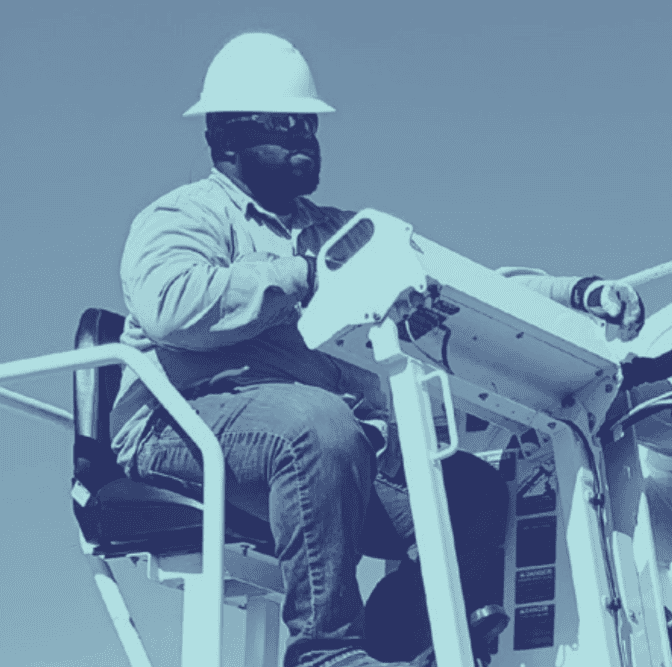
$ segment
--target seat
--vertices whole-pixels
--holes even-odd
[[[128,479],[116,461],[109,437],[109,415],[120,384],[121,369],[118,365],[78,370],[74,374],[74,407],[75,429],[73,491],[75,516],[85,539],[93,548],[93,555],[109,557],[123,555],[130,550],[164,554],[185,553],[199,549],[202,541],[202,497],[189,497],[171,490]],[[267,523],[227,503],[226,510],[226,542],[249,542],[261,553],[273,556],[273,537]],[[89,309],[81,317],[75,340],[76,349],[119,341],[124,319],[121,315],[100,309]],[[82,497],[88,499],[84,507],[81,502]]]
[[[109,434],[110,412],[120,385],[121,369],[119,365],[75,370],[74,375],[74,472],[72,480],[73,511],[80,530],[83,551],[99,562],[122,557],[148,560],[148,576],[162,583],[185,590],[183,637],[183,665],[191,664],[194,648],[185,649],[190,626],[198,620],[188,618],[187,603],[187,581],[199,572],[203,531],[202,498],[128,479],[116,461]],[[273,552],[274,544],[269,524],[226,502],[225,548],[226,552],[225,600],[247,608],[246,666],[277,666],[279,626],[278,600],[282,593],[280,570]],[[81,317],[75,339],[76,349],[118,342],[123,328],[124,319],[121,315],[101,309],[88,309]],[[122,638],[132,665],[149,665],[148,658],[133,658]],[[117,587],[109,567],[102,571],[95,568]],[[113,620],[115,615],[105,600]]]

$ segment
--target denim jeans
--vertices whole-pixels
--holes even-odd
[[[287,593],[281,616],[290,633],[285,660],[286,667],[318,664],[346,650],[364,648],[364,609],[356,578],[356,567],[362,555],[398,560],[405,558],[414,541],[411,513],[403,478],[392,480],[376,473],[375,449],[346,403],[336,395],[319,388],[296,384],[264,384],[238,388],[234,393],[210,394],[191,399],[191,405],[218,437],[225,455],[227,500],[236,507],[269,522]],[[201,492],[203,475],[200,453],[161,407],[153,413],[137,451],[134,474],[146,482],[172,488],[177,484],[195,493]],[[468,544],[474,531],[470,521],[463,521],[461,544]],[[476,531],[481,531],[483,522],[477,522]]]

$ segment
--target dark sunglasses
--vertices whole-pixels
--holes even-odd
[[[254,122],[263,126],[266,131],[275,132],[289,132],[299,134],[304,134],[315,135],[318,127],[318,118],[317,114],[294,114],[272,113],[252,113],[235,117],[228,120],[223,123],[225,125],[242,122]]]

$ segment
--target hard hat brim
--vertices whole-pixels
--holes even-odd
[[[319,99],[301,97],[303,98],[287,98],[270,105],[268,100],[242,99],[229,99],[217,101],[213,100],[200,100],[183,113],[183,117],[193,117],[218,112],[256,112],[279,113],[326,113],[335,112],[334,108]]]

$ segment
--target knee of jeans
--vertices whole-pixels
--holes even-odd
[[[341,461],[369,463],[374,454],[373,447],[351,410],[340,397],[324,390],[310,388],[308,395],[303,397],[301,413],[303,423],[302,427],[311,445],[315,447],[321,458],[328,458],[335,463]]]

